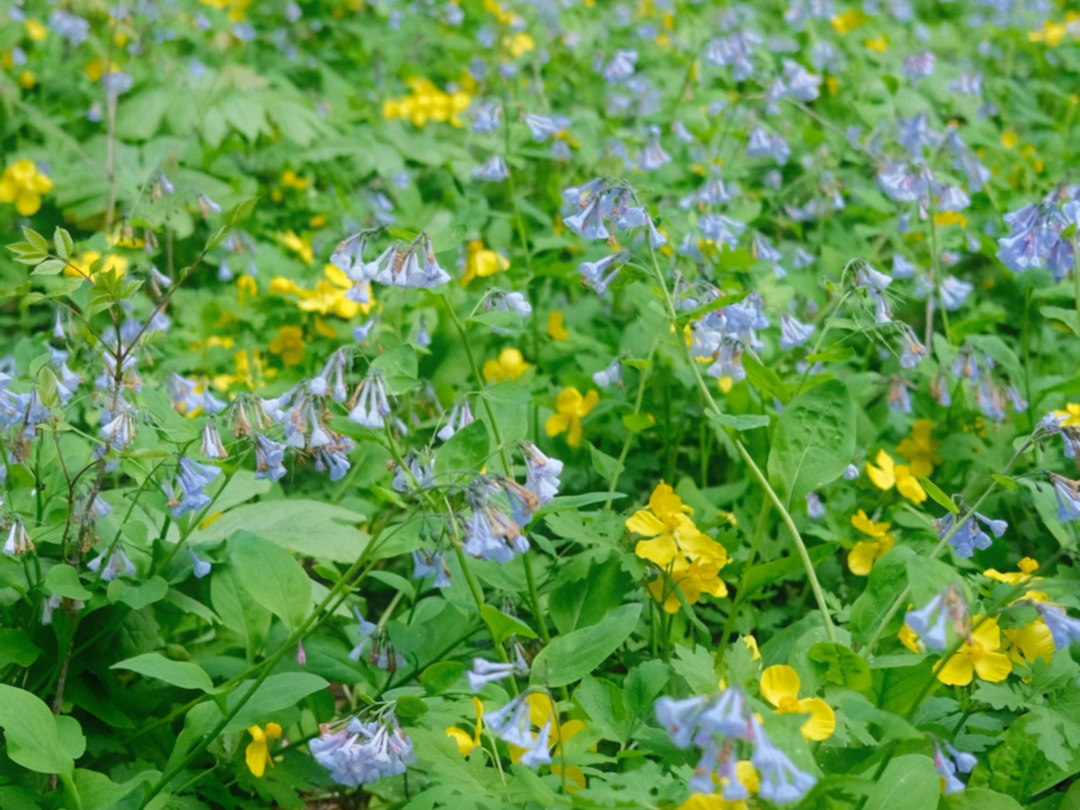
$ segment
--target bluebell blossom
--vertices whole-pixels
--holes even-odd
[[[650,127],[647,141],[642,149],[639,164],[641,170],[645,172],[656,171],[671,161],[671,156],[661,147],[659,129],[655,127]]]
[[[404,469],[400,464],[396,466],[395,473],[392,483],[392,488],[396,491],[403,494],[408,492],[415,487],[424,488],[430,487],[434,480],[434,474],[430,465],[422,465],[415,453],[410,452],[404,457],[405,465]]]
[[[597,294],[602,295],[610,284],[618,275],[627,257],[622,253],[614,253],[594,262],[584,262],[579,265],[578,270],[584,280],[590,283]]]
[[[903,61],[901,71],[910,79],[914,82],[930,77],[933,74],[936,62],[936,57],[934,53],[928,50],[922,53],[906,57]]]
[[[203,457],[212,460],[226,458],[227,454],[224,447],[219,433],[212,421],[208,419],[204,424],[201,438],[200,453]]]
[[[931,176],[928,169],[924,168],[914,172],[909,165],[901,160],[885,163],[875,179],[879,188],[887,197],[897,202],[910,203],[919,202],[925,199],[928,193]]]
[[[890,386],[887,397],[887,405],[890,411],[898,413],[911,414],[912,408],[908,385],[905,380],[897,378],[893,380]]]
[[[941,187],[937,189],[938,199],[937,208],[941,211],[952,211],[956,212],[966,210],[971,204],[971,200],[967,193],[957,186],[949,184]]]
[[[516,554],[526,553],[529,549],[528,540],[521,534],[519,526],[507,518],[498,508],[478,500],[474,500],[472,513],[466,522],[466,537],[462,548],[468,555],[485,560],[491,560],[504,564],[510,562]]]
[[[55,10],[50,15],[48,22],[49,29],[65,40],[73,48],[85,42],[89,35],[90,25],[87,19],[59,10]]]
[[[751,254],[753,258],[759,261],[774,262],[779,262],[783,259],[781,252],[772,245],[765,236],[759,233],[755,232],[752,238]]]
[[[991,176],[990,172],[982,163],[974,151],[970,149],[959,135],[955,129],[950,129],[946,137],[948,148],[953,157],[952,166],[955,170],[963,171],[967,178],[970,191],[976,193],[982,190],[983,184],[989,180]]]
[[[495,132],[500,128],[503,110],[502,105],[497,102],[484,102],[474,107],[472,113],[473,124],[472,131],[476,134],[489,134]]]
[[[515,658],[514,662],[496,663],[478,658],[474,659],[472,670],[467,673],[470,689],[473,694],[478,694],[487,684],[500,681],[513,676],[527,676],[529,672],[529,667],[522,654],[520,646],[515,646]]]
[[[391,411],[382,375],[377,371],[372,371],[362,382],[358,391],[359,395],[357,402],[348,415],[350,421],[373,430],[381,430],[385,425],[385,417],[389,416]]]
[[[732,66],[734,80],[738,82],[746,80],[754,74],[754,68],[750,58],[755,50],[763,41],[761,37],[754,33],[746,31],[740,31],[722,39],[715,39],[709,42],[704,58],[706,62],[718,66]]]
[[[813,325],[802,323],[786,312],[781,315],[781,333],[780,348],[786,351],[805,344],[810,338],[814,331]]]
[[[188,513],[204,509],[211,505],[213,499],[202,490],[220,475],[221,470],[216,467],[201,464],[182,456],[179,461],[176,483],[180,490],[180,494],[176,496],[175,491],[169,492],[169,505],[172,509],[173,520],[178,520]]]
[[[556,140],[552,142],[550,151],[552,160],[562,163],[568,162],[572,157],[572,153],[569,144],[563,140]]]
[[[1080,519],[1080,482],[1074,481],[1053,473],[1049,473],[1049,477],[1053,486],[1058,505],[1058,522],[1067,522]]]
[[[709,177],[702,188],[695,195],[696,200],[705,204],[717,205],[724,204],[731,201],[732,196],[722,179],[719,167],[713,167]]]
[[[730,218],[722,214],[709,213],[699,218],[698,227],[703,236],[718,245],[726,245],[734,249],[738,246],[739,238],[746,228],[745,223]]]
[[[821,77],[809,73],[805,67],[790,59],[784,59],[783,64],[783,73],[787,88],[788,95],[800,101],[807,102],[817,99],[820,94],[819,88],[822,82]]]
[[[898,362],[902,368],[909,369],[915,368],[927,354],[927,349],[917,338],[912,330],[905,326],[902,330],[902,335],[903,351]]]
[[[814,786],[817,781],[815,777],[799,770],[783,752],[772,744],[757,718],[751,714],[750,720],[751,734],[755,749],[750,759],[760,778],[759,796],[776,804],[787,804],[801,800]]]
[[[347,454],[354,449],[355,444],[350,438],[338,435],[333,443],[318,447],[316,454],[316,461],[314,467],[317,472],[329,472],[329,481],[334,482],[340,481],[347,474],[351,467]]]
[[[2,553],[6,556],[12,557],[19,556],[34,551],[34,545],[30,539],[24,525],[21,520],[16,519],[13,522],[9,531],[8,536],[2,548]]]
[[[536,771],[540,765],[550,765],[552,761],[549,749],[549,740],[552,723],[549,719],[541,729],[531,747],[521,756],[519,763]]]
[[[550,503],[558,493],[561,484],[560,477],[563,471],[563,464],[560,460],[549,457],[541,451],[532,442],[521,442],[521,448],[525,457],[526,469],[526,488],[535,495],[541,505]]]
[[[107,443],[109,449],[124,450],[133,440],[135,435],[134,422],[129,408],[122,399],[117,399],[117,415],[108,414],[111,418],[99,427],[98,436]],[[101,414],[104,418],[106,413]]]
[[[363,652],[378,628],[376,624],[365,619],[356,607],[353,605],[353,612],[358,624],[356,634],[359,640],[357,645],[350,651],[349,656],[350,660],[358,662]]]
[[[430,238],[424,233],[411,244],[403,247],[394,244],[389,251],[385,251],[375,262],[366,266],[365,271],[370,279],[384,285],[407,289],[428,289],[440,286],[450,281],[450,277],[438,263]]]
[[[602,388],[609,388],[614,385],[621,387],[621,365],[616,358],[604,369],[593,374],[592,378],[595,384]]]
[[[951,276],[946,276],[941,282],[939,288],[943,306],[945,310],[952,312],[960,309],[974,289],[973,285]]]
[[[570,119],[562,116],[547,116],[535,114],[526,114],[525,121],[535,142],[542,143],[561,132],[567,130],[571,123]]]
[[[491,156],[482,166],[478,167],[473,170],[473,178],[483,180],[489,182],[501,182],[509,177],[509,171],[505,162],[501,156],[496,154]]]
[[[592,199],[575,214],[564,219],[565,226],[576,234],[588,239],[607,239],[611,236],[604,224],[602,217],[602,211],[599,199]]]
[[[330,772],[331,779],[338,784],[354,788],[373,783],[382,778],[402,775],[416,760],[411,740],[398,724],[396,718],[367,723],[354,719],[344,728],[335,732],[327,730],[308,744],[315,760]]]
[[[672,123],[671,128],[672,133],[679,142],[688,145],[694,143],[695,139],[693,135],[689,132],[681,121],[677,120]]]
[[[826,513],[825,507],[818,492],[811,492],[806,494],[807,515],[812,519],[820,519],[824,517]]]
[[[118,544],[111,553],[103,552],[96,558],[87,564],[87,568],[95,573],[99,573],[102,581],[109,582],[121,576],[133,577],[136,573],[136,568]]]
[[[858,479],[860,475],[860,469],[853,463],[847,466],[844,471],[843,476],[845,480],[850,481]]]
[[[925,607],[919,610],[911,609],[906,614],[904,623],[923,643],[928,649],[938,652],[944,651],[947,645],[947,622],[951,619],[955,621],[962,619],[966,612],[962,610],[963,604],[951,590],[945,589],[935,595]]]
[[[750,134],[748,142],[747,155],[752,158],[771,158],[779,165],[785,165],[790,157],[791,152],[790,148],[784,139],[778,135],[769,133],[761,127],[755,127]]]
[[[453,406],[446,424],[436,433],[437,437],[443,441],[448,441],[455,433],[471,424],[475,421],[470,409],[469,404],[467,399],[463,399],[461,403],[455,403]]]
[[[694,697],[678,701],[668,697],[661,697],[654,703],[654,710],[657,721],[667,732],[676,748],[687,749],[693,741],[702,716],[710,706],[705,697]],[[728,689],[725,695],[734,690]],[[745,728],[745,720],[741,725]]]
[[[67,365],[68,352],[56,349],[51,349],[51,365],[56,374],[57,395],[62,406],[66,407],[69,403],[71,398],[81,382],[80,377],[73,373]]]
[[[823,39],[819,39],[813,45],[811,52],[811,64],[817,70],[837,74],[844,70],[846,63],[842,53],[831,43]]]
[[[107,516],[113,512],[113,508],[105,500],[101,498],[100,494],[96,493],[86,506],[85,513],[86,519],[95,522]]]
[[[505,706],[495,712],[487,713],[483,716],[483,723],[492,733],[505,742],[516,747],[527,749],[532,746],[533,741],[530,729],[530,705],[526,697],[528,693],[523,693],[513,699]]]
[[[638,56],[637,51],[625,50],[618,50],[611,60],[602,71],[602,75],[606,83],[611,87],[624,81],[633,75]]]
[[[1007,400],[1001,388],[987,379],[980,382],[975,391],[975,399],[976,405],[986,418],[999,422],[1004,421],[1006,417],[1006,408]]]
[[[1068,616],[1064,608],[1055,604],[1043,602],[1035,602],[1034,605],[1051,633],[1056,650],[1068,650],[1071,645],[1080,640],[1080,621]]]
[[[892,276],[897,279],[908,279],[916,276],[916,269],[914,265],[902,256],[894,252],[892,259]]]
[[[188,550],[193,564],[193,573],[197,579],[201,579],[211,572],[212,567],[210,563],[200,559],[189,546]]]
[[[924,163],[924,148],[936,148],[941,142],[942,136],[930,128],[925,114],[920,114],[908,119],[900,119],[897,137],[898,143],[906,149],[912,161],[918,164]]]
[[[438,552],[431,553],[420,549],[412,551],[412,556],[414,564],[413,580],[421,580],[434,577],[433,587],[441,589],[449,588],[452,584],[449,571],[442,553]]]
[[[222,210],[220,206],[205,194],[201,193],[197,195],[197,201],[204,218],[208,218],[212,214],[220,214]]]
[[[1003,217],[1010,231],[1009,235],[998,239],[999,249],[996,257],[1014,273],[1043,267],[1067,222],[1059,209],[1051,203],[1043,202],[1026,206]]]
[[[944,754],[935,741],[933,761],[935,769],[942,780],[942,791],[946,796],[965,791],[966,786],[956,775],[958,768],[955,762]]]
[[[891,276],[876,270],[872,266],[865,262],[860,262],[854,277],[854,286],[880,293],[885,291],[891,284],[893,280]]]
[[[255,480],[277,481],[286,475],[286,470],[283,464],[285,455],[286,445],[270,439],[262,434],[256,434],[254,449],[256,460]]]

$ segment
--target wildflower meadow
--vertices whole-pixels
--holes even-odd
[[[770,810],[1080,810],[1080,6],[1058,0],[0,0],[0,810]]]

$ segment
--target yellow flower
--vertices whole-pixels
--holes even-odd
[[[566,431],[568,445],[575,448],[580,445],[583,431],[582,424],[582,418],[588,415],[599,401],[599,394],[592,389],[584,398],[576,388],[571,387],[563,390],[556,400],[556,407],[557,413],[549,417],[545,426],[546,432],[549,437],[554,437]]]
[[[967,221],[963,214],[953,211],[947,211],[934,214],[934,222],[937,227],[946,227],[956,224],[966,229],[967,225]]]
[[[898,638],[904,647],[916,654],[920,654],[925,652],[925,648],[916,633],[905,624],[902,625],[898,634]]]
[[[310,244],[307,240],[296,235],[293,231],[290,230],[283,233],[278,234],[278,239],[284,247],[296,253],[303,262],[308,265],[312,264],[314,260],[313,250]]]
[[[503,42],[503,46],[510,54],[514,58],[518,58],[531,51],[535,50],[535,42],[532,37],[525,33],[519,33],[512,36],[504,37]]]
[[[36,20],[32,19],[23,19],[24,27],[30,39],[36,42],[44,41],[48,35],[48,30],[43,24]]]
[[[886,52],[888,48],[888,40],[882,35],[872,39],[868,39],[864,41],[864,44],[867,49],[873,52],[882,53]]]
[[[529,696],[529,717],[531,725],[540,728],[551,721],[552,723],[549,734],[549,743],[552,747],[553,764],[549,766],[552,774],[558,776],[562,775],[562,745],[588,727],[579,719],[559,722],[557,716],[557,707],[548,695],[541,693],[534,693]],[[578,766],[568,766],[566,770],[566,777],[575,787],[567,786],[568,793],[587,786],[585,776]],[[508,745],[512,762],[517,764],[527,750],[513,745]],[[595,752],[596,745],[589,748]]]
[[[552,311],[549,315],[547,325],[547,331],[550,337],[557,341],[566,341],[569,336],[567,331],[564,326],[564,316],[561,312]]]
[[[41,206],[41,195],[51,192],[53,185],[51,179],[38,171],[34,162],[28,159],[23,159],[9,166],[0,178],[0,202],[8,204],[14,203],[17,211],[22,216],[31,216],[37,213]]]
[[[727,778],[721,778],[717,786],[717,792],[708,794],[704,793],[695,793],[680,806],[677,810],[748,810],[748,805],[746,801],[729,801],[724,799],[722,795],[722,788],[727,785]],[[760,788],[760,777],[750,761],[740,759],[735,766],[736,778],[743,787],[752,795],[757,794]]]
[[[412,95],[397,100],[391,99],[385,100],[383,104],[383,117],[389,120],[400,119],[409,119],[416,127],[423,127],[428,121],[447,122],[456,127],[464,126],[459,114],[466,110],[471,102],[471,95],[463,91],[458,91],[450,95],[442,92],[429,81],[419,77],[411,77],[406,83],[412,91]]]
[[[19,84],[21,88],[28,91],[33,89],[36,85],[36,78],[34,73],[29,70],[24,70],[19,77]]]
[[[310,181],[297,175],[292,169],[285,171],[282,175],[281,180],[282,184],[287,187],[298,190],[306,190],[310,184]]]
[[[859,27],[865,23],[865,17],[859,12],[855,10],[848,10],[842,14],[835,16],[831,19],[831,25],[838,34],[845,35]]]
[[[795,670],[786,664],[768,667],[763,673],[760,682],[761,696],[775,707],[777,714],[809,714],[810,718],[801,727],[802,736],[807,740],[818,741],[827,739],[834,733],[836,724],[834,711],[820,698],[798,698],[801,681]]]
[[[473,749],[481,745],[482,719],[484,712],[483,705],[478,697],[473,696],[472,700],[476,715],[474,734],[470,737],[468,733],[456,727],[450,727],[445,730],[446,735],[454,740],[462,757],[467,757]]]
[[[296,295],[300,300],[296,303],[300,310],[324,315],[331,314],[346,320],[353,319],[358,313],[369,314],[376,305],[369,283],[367,287],[367,303],[358,303],[347,297],[347,293],[354,285],[343,272],[331,264],[327,264],[324,269],[325,281],[318,281],[314,290],[306,290],[300,287],[291,279],[280,277],[273,279],[270,286],[270,293],[285,295]]]
[[[1053,411],[1054,416],[1058,418],[1061,427],[1080,427],[1080,404],[1074,403],[1068,403],[1065,410],[1057,410]]]
[[[917,477],[928,477],[933,473],[934,467],[941,464],[942,458],[935,452],[940,446],[940,442],[933,439],[931,435],[933,424],[931,420],[921,419],[914,423],[910,437],[903,440],[897,447],[897,452],[910,463],[910,473]]]
[[[256,282],[253,277],[246,275],[239,276],[236,281],[238,301],[238,306],[243,307],[248,296],[255,298],[258,294],[258,290]]]
[[[1013,150],[1020,144],[1020,138],[1014,131],[1008,130],[1002,134],[1001,141],[1002,146],[1007,150]]]
[[[723,546],[698,530],[689,516],[694,511],[684,504],[669,485],[662,483],[655,488],[650,498],[648,509],[638,511],[626,521],[627,529],[646,538],[638,542],[635,549],[636,555],[655,564],[664,570],[667,576],[662,575],[649,584],[650,594],[658,601],[662,601],[666,612],[673,613],[678,612],[681,602],[674,589],[682,593],[688,604],[696,604],[704,592],[720,598],[727,595],[726,585],[719,577],[719,572],[728,563],[726,552]]]
[[[532,365],[525,362],[521,352],[514,348],[505,348],[500,353],[497,359],[488,359],[483,366],[483,376],[488,383],[518,380]]]
[[[93,284],[102,273],[114,272],[119,277],[125,276],[128,263],[127,259],[113,254],[107,256],[102,266],[97,270],[92,272],[90,267],[102,257],[97,251],[83,251],[78,258],[72,257],[64,268],[64,276],[75,277],[89,279]]]
[[[897,465],[889,454],[881,450],[875,460],[877,466],[867,461],[867,472],[871,480],[879,489],[888,490],[895,486],[901,495],[919,505],[926,500],[927,496],[917,478],[913,475],[910,467],[906,465]]]
[[[864,511],[860,509],[851,519],[852,526],[868,536],[876,538],[872,541],[858,541],[848,555],[848,565],[851,572],[858,576],[868,576],[875,561],[885,555],[894,545],[893,537],[888,532],[891,524],[885,523],[874,523],[866,515]]]
[[[1013,586],[1024,583],[1041,581],[1042,577],[1033,577],[1033,573],[1039,568],[1039,563],[1031,558],[1025,557],[1018,562],[1018,572],[1001,573],[994,569],[984,570],[984,576],[992,580],[1004,583]]]
[[[1001,646],[1001,635],[996,618],[980,621],[983,617],[977,616],[972,619],[973,626],[978,625],[960,649],[947,661],[939,661],[935,668],[938,680],[947,685],[965,686],[971,683],[974,677],[993,683],[1001,682],[1007,678],[1012,669],[1009,657],[1000,652]]]
[[[1013,663],[1026,666],[1033,664],[1038,658],[1042,658],[1045,663],[1050,663],[1056,648],[1053,639],[1052,633],[1041,617],[1021,628],[1006,629],[1002,631],[1007,643],[1007,655]]]
[[[507,270],[510,265],[508,260],[499,253],[485,248],[482,242],[474,240],[468,244],[465,265],[465,274],[461,281],[461,285],[465,286],[476,277],[485,278],[498,272]]]
[[[282,732],[281,727],[276,723],[268,723],[264,731],[260,726],[256,725],[249,727],[248,732],[254,740],[246,747],[246,764],[253,775],[259,779],[263,776],[267,764],[274,768],[273,761],[269,752],[268,739],[280,739]]]
[[[278,335],[268,346],[270,352],[281,357],[284,364],[288,366],[298,365],[303,359],[305,352],[302,330],[298,327],[287,326],[278,328]]]

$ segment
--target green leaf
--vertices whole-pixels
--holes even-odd
[[[296,672],[273,674],[260,685],[258,689],[226,726],[223,733],[229,733],[245,730],[252,725],[265,723],[267,716],[291,707],[308,695],[328,688],[330,684],[323,678],[310,673]],[[242,684],[229,696],[228,705],[233,706],[253,687],[254,681],[247,681]]]
[[[590,455],[593,469],[600,475],[603,480],[608,481],[614,478],[622,472],[623,466],[618,459],[603,452],[590,442],[587,442],[590,451]]]
[[[764,366],[753,356],[746,354],[743,358],[743,365],[746,372],[748,382],[755,388],[764,395],[778,399],[782,403],[786,404],[792,396],[789,389],[780,379],[775,372]]]
[[[45,578],[45,586],[54,594],[62,597],[85,602],[91,598],[91,592],[85,589],[80,580],[79,575],[75,568],[66,564],[58,564],[49,570]]]
[[[925,810],[937,807],[940,794],[940,779],[929,756],[906,754],[892,758],[869,795],[863,810]]]
[[[656,420],[647,414],[635,413],[637,414],[627,414],[622,417],[622,423],[631,433],[640,433],[654,426]]]
[[[281,619],[290,631],[297,629],[305,619],[312,605],[311,582],[304,570],[288,551],[278,545],[245,531],[238,531],[230,539],[230,561],[244,588],[253,599]]]
[[[154,678],[184,689],[197,689],[206,692],[214,692],[214,687],[209,675],[198,665],[190,662],[172,661],[157,653],[148,653],[113,664],[110,668],[132,671],[149,678]]]
[[[462,662],[458,661],[442,661],[428,667],[419,676],[420,683],[428,694],[434,696],[445,692],[457,683],[468,667]]]
[[[439,473],[465,473],[478,471],[486,462],[490,453],[490,440],[487,426],[484,421],[478,419],[465,427],[458,431],[437,450],[435,458],[435,470]]]
[[[403,721],[414,720],[428,712],[428,707],[421,698],[410,696],[403,696],[396,699],[395,711],[396,715]]]
[[[259,197],[257,196],[252,198],[242,201],[233,207],[226,216],[226,226],[230,228],[236,227],[239,223],[249,218],[254,211]]]
[[[784,578],[800,573],[804,570],[801,558],[795,554],[766,563],[754,565],[746,574],[742,593],[736,595],[741,602],[767,585],[780,583]],[[815,566],[836,554],[835,545],[819,545],[808,548],[808,555]]]
[[[416,593],[415,588],[409,580],[402,576],[389,571],[373,570],[368,575],[369,578],[379,581],[402,593],[411,601],[415,600]]]
[[[919,481],[926,492],[934,501],[954,515],[958,515],[961,512],[954,502],[935,484],[926,477],[920,477]]]
[[[169,589],[168,583],[160,576],[155,576],[149,580],[133,585],[120,579],[116,579],[110,582],[107,589],[107,596],[112,603],[123,602],[133,609],[137,610],[164,599]]]
[[[577,629],[598,624],[607,614],[621,603],[625,595],[633,586],[633,580],[630,574],[623,570],[620,561],[613,557],[605,562],[591,565],[584,579],[576,581],[568,577],[563,578],[549,594],[548,611],[560,634],[565,635]]]
[[[56,259],[49,259],[37,265],[31,273],[31,275],[56,275],[62,272],[66,265],[63,261]]]
[[[15,628],[0,628],[0,670],[12,664],[25,668],[30,666],[41,654],[41,649],[31,642],[23,629]]]
[[[1080,329],[1078,329],[1077,313],[1073,310],[1049,306],[1044,306],[1039,309],[1040,314],[1047,318],[1057,321],[1065,325],[1071,330],[1074,335],[1080,335]]]
[[[524,323],[521,317],[513,311],[490,310],[486,312],[479,312],[467,319],[466,323],[483,325],[512,332],[518,332],[522,330]]]
[[[868,692],[872,687],[872,676],[864,659],[846,647],[837,643],[821,642],[813,646],[807,654],[810,660],[820,665],[816,669],[823,680],[858,692]]]
[[[399,395],[407,392],[417,385],[418,363],[415,351],[411,345],[406,344],[382,354],[371,363],[371,368],[382,372],[387,390],[391,395]]]
[[[835,347],[826,351],[808,355],[805,362],[812,363],[819,363],[842,362],[850,359],[856,356],[855,350],[847,346]]]
[[[61,743],[56,719],[45,703],[31,693],[15,687],[0,684],[0,726],[4,731],[7,756],[18,765],[38,773],[63,775],[70,778],[74,770],[73,759]]]
[[[585,628],[557,638],[537,655],[532,664],[532,683],[552,687],[563,686],[583,678],[612,655],[632,633],[637,624],[642,608],[640,602],[621,606],[608,614],[600,624]]]
[[[707,412],[707,417],[714,426],[714,430],[718,427],[729,428],[739,431],[744,431],[764,427],[768,427],[771,421],[770,417],[766,415],[744,414],[740,415],[724,414],[718,414],[711,412]]]
[[[500,611],[489,605],[483,605],[481,611],[482,616],[496,642],[500,644],[512,635],[516,635],[532,639],[537,638],[537,634],[523,622]]]
[[[999,486],[1009,491],[1015,491],[1018,489],[1018,485],[1014,479],[993,472],[990,477],[993,481],[997,482]]]
[[[675,650],[675,656],[671,662],[675,672],[685,680],[693,694],[711,694],[719,689],[720,675],[715,672],[713,654],[703,646],[698,645],[692,650],[688,647],[679,645]]]
[[[68,231],[60,227],[56,227],[54,234],[54,248],[58,256],[62,259],[67,259],[74,254],[74,243]]]
[[[785,408],[778,421],[768,461],[769,478],[789,504],[814,490],[839,478],[851,462],[855,446],[855,410],[846,386],[840,380],[830,380],[800,395]]]
[[[678,325],[680,329],[687,324],[692,322],[710,313],[738,303],[743,300],[750,294],[751,290],[746,290],[735,293],[729,293],[689,312],[682,315],[678,318]]]
[[[25,226],[22,229],[23,236],[33,247],[40,251],[48,253],[48,242],[42,235]]]
[[[943,797],[949,810],[1023,810],[1023,806],[1010,796],[991,790],[983,788],[968,788],[968,789]],[[1060,810],[1067,810],[1064,801],[1060,806]]]

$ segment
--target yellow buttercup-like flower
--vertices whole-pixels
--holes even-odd
[[[569,335],[564,325],[564,317],[562,313],[553,310],[549,315],[547,325],[547,331],[550,337],[555,340],[560,342],[568,340]]]
[[[44,41],[48,35],[48,30],[43,24],[36,20],[32,19],[24,19],[23,23],[26,31],[31,40],[38,42]]]
[[[1031,558],[1025,557],[1018,562],[1018,571],[1002,573],[994,569],[985,570],[983,575],[989,579],[1013,586],[1024,583],[1032,583],[1041,581],[1041,577],[1033,577],[1034,572],[1039,569],[1039,563]]]
[[[77,257],[70,258],[63,271],[65,276],[83,278],[95,282],[99,274],[112,272],[121,277],[125,275],[128,265],[128,260],[120,256],[110,254],[99,269],[95,271],[91,270],[92,266],[101,258],[101,254],[95,251],[84,251]]]
[[[917,477],[929,477],[933,472],[935,466],[940,465],[942,460],[936,451],[940,446],[940,442],[933,439],[931,434],[933,426],[932,420],[920,419],[914,423],[910,437],[903,440],[897,447],[897,453],[909,462],[911,474]]]
[[[1050,629],[1041,617],[1022,627],[1002,630],[1006,643],[1006,654],[1013,663],[1025,666],[1031,666],[1039,657],[1046,663],[1050,663],[1056,649]]]
[[[1067,403],[1065,410],[1057,410],[1053,411],[1054,416],[1058,419],[1061,427],[1080,427],[1080,404],[1076,403]]]
[[[728,784],[728,778],[721,777],[717,785],[717,793],[695,793],[680,806],[677,810],[748,810],[749,806],[745,800],[729,801],[723,798],[723,788]],[[744,760],[738,760],[735,766],[735,776],[737,780],[746,790],[750,795],[756,795],[760,789],[760,777],[750,761]]]
[[[798,694],[801,684],[799,676],[792,667],[785,665],[770,666],[763,672],[760,683],[761,696],[775,707],[776,712],[780,714],[809,714],[810,718],[801,726],[801,732],[805,740],[821,741],[829,738],[834,733],[836,724],[834,711],[820,698],[799,698]]]
[[[264,729],[257,725],[252,725],[247,732],[252,736],[253,740],[246,748],[246,764],[253,775],[259,779],[263,776],[267,764],[274,768],[273,760],[269,752],[268,739],[280,739],[282,732],[281,726],[276,723],[268,723]]]
[[[485,278],[508,269],[510,265],[508,260],[499,253],[485,248],[482,242],[474,240],[467,245],[467,254],[465,262],[465,274],[461,281],[461,285],[465,286],[476,277]]]
[[[15,205],[17,212],[22,216],[32,216],[41,209],[41,196],[51,191],[54,185],[49,177],[39,172],[35,163],[27,158],[14,163],[5,170],[0,180],[0,202]]]
[[[428,80],[418,77],[413,77],[406,82],[412,91],[411,95],[398,99],[389,99],[383,102],[383,117],[389,120],[400,119],[408,119],[417,127],[423,127],[430,121],[450,123],[453,127],[463,127],[463,122],[460,116],[471,104],[471,95],[461,90],[448,94],[441,91]]]
[[[482,719],[484,712],[483,704],[478,697],[473,696],[472,701],[476,715],[476,719],[473,736],[456,727],[450,727],[445,730],[446,735],[454,740],[457,745],[459,752],[463,757],[467,757],[473,749],[481,745],[481,735],[483,726]]]
[[[314,290],[306,290],[300,287],[292,280],[282,277],[275,278],[270,284],[270,293],[285,295],[296,295],[299,299],[297,305],[300,310],[325,315],[331,314],[348,321],[361,313],[368,315],[376,305],[369,283],[367,287],[367,302],[359,303],[349,298],[346,294],[353,286],[347,275],[333,265],[327,264],[324,269],[325,280],[318,281]]]
[[[310,243],[305,239],[300,237],[291,230],[278,234],[278,239],[283,246],[296,254],[305,264],[309,265],[313,263],[314,259],[313,250]]]
[[[500,353],[497,359],[490,359],[485,362],[482,370],[485,380],[490,383],[518,380],[532,365],[524,361],[522,353],[518,349],[512,348],[505,348]]]
[[[947,685],[967,686],[975,677],[988,682],[995,683],[1005,680],[1011,672],[1012,666],[1008,656],[1001,652],[1001,634],[996,617],[979,622],[983,617],[977,616],[972,618],[972,624],[975,628],[959,650],[948,661],[939,661],[935,668],[938,680]]]
[[[851,519],[852,526],[862,533],[874,539],[870,541],[858,541],[848,555],[848,566],[852,573],[858,576],[865,576],[869,575],[874,562],[886,554],[894,545],[893,537],[888,531],[890,527],[890,523],[875,523],[868,518],[864,511],[860,509]]]
[[[298,327],[287,326],[278,328],[278,335],[268,346],[270,352],[281,357],[283,363],[288,366],[297,365],[302,361],[305,353],[302,330]]]
[[[917,504],[921,504],[926,500],[927,496],[919,481],[913,474],[910,467],[906,465],[896,465],[892,457],[882,449],[875,458],[876,466],[867,461],[867,473],[871,480],[879,489],[888,490],[895,486],[902,496]]]
[[[577,389],[572,387],[562,390],[556,401],[556,407],[557,413],[549,417],[545,426],[546,432],[549,438],[567,432],[567,443],[572,447],[578,447],[581,442],[583,432],[582,419],[589,414],[599,401],[599,395],[595,390],[591,390],[584,398]]]

